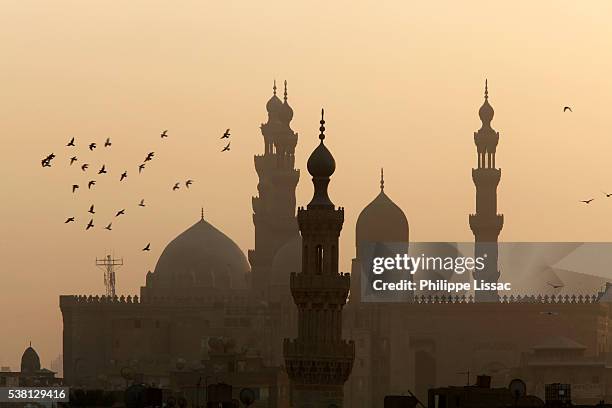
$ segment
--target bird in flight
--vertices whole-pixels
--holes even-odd
[[[571,108],[572,107],[566,106],[563,108],[563,112],[570,111],[568,112],[573,112]]]
[[[91,205],[88,211],[89,213],[94,214],[95,214],[94,205]]]
[[[125,209],[122,209],[116,213],[116,217],[121,216],[119,215],[124,215],[125,213]]]
[[[144,251],[150,251],[150,243],[149,243],[141,250]]]
[[[75,184],[73,185],[72,186],[72,192],[75,193],[75,192],[79,187],[79,185]]]
[[[139,171],[139,175],[145,167],[145,164],[143,163],[138,166]]]
[[[96,143],[90,143],[89,146],[89,150],[92,151],[97,147]]]
[[[146,206],[144,201],[146,200],[142,199],[141,200],[139,204],[140,207],[144,207]]]
[[[605,198],[609,198],[612,197],[612,193],[607,193],[603,192],[603,194],[607,197]]]
[[[145,162],[152,160],[152,159],[154,156],[154,152],[149,152],[151,153],[148,153],[144,161]]]
[[[562,284],[556,284],[549,282],[546,283],[552,287],[552,288],[557,289],[562,288],[565,286]]]
[[[126,177],[127,179],[127,171],[125,171],[121,174],[120,181],[123,181]]]
[[[75,145],[75,139],[73,136],[66,146],[69,147],[74,147]]]
[[[104,144],[104,147],[110,147],[112,144],[110,138],[107,138]]]
[[[90,219],[90,220],[86,227],[86,230],[88,230],[93,227],[94,227],[93,219]]]
[[[53,154],[55,153],[51,153],[42,160],[41,161],[42,167],[51,167],[51,162],[56,156]]]
[[[593,197],[592,199],[584,200],[579,201],[586,204],[590,204],[593,200],[594,201]]]
[[[185,184],[188,189],[194,181],[190,179],[186,181]]]
[[[104,163],[103,166],[101,168],[98,172],[98,174],[106,174],[107,172],[105,168],[105,167]]]
[[[96,184],[96,181],[94,180],[90,180],[88,183],[88,189],[92,189],[90,188]]]
[[[89,165],[86,163],[85,163],[81,166],[81,170],[84,171],[86,171],[88,169]]]
[[[111,229],[112,231],[112,222],[108,224],[105,228],[106,229],[110,231]]]
[[[179,189],[180,189],[180,183],[175,183],[175,184],[172,188],[173,191],[175,191]]]
[[[167,134],[168,130],[164,130],[160,135],[161,138],[164,139],[162,138],[167,138],[168,136]]]
[[[230,137],[230,129],[228,128],[223,134],[221,137],[221,139],[228,138]]]
[[[71,165],[78,160],[76,156],[74,156],[70,158],[70,165]]]
[[[72,222],[76,221],[75,220],[75,217],[70,217],[66,219],[65,224]]]
[[[231,142],[229,142],[222,150],[221,152],[229,151],[230,150],[230,146]]]

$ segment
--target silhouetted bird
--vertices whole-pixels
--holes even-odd
[[[96,184],[96,181],[94,180],[92,180],[88,182],[88,189],[92,189],[90,188]]]
[[[149,243],[141,250],[144,251],[150,251],[150,243]]]
[[[221,137],[221,139],[228,138],[230,137],[230,129],[228,128]]]
[[[79,188],[79,185],[74,184],[73,186],[72,184],[72,192],[74,193],[76,190],[77,189]]]
[[[105,142],[104,147],[110,147],[112,144],[110,138],[107,138]]]
[[[145,162],[152,160],[152,159],[154,156],[154,152],[149,152],[151,153],[148,153],[144,161]]]
[[[89,146],[89,150],[92,151],[97,147],[96,143],[90,143]]]
[[[98,174],[106,174],[107,172],[105,168],[105,166],[104,164],[98,172]]]
[[[125,171],[121,174],[120,181],[123,181],[126,177],[127,179],[127,171]]]
[[[586,200],[581,200],[580,202],[587,204],[589,204],[593,201],[595,200],[593,199],[590,199]]]
[[[89,213],[94,214],[95,214],[94,205],[91,205],[88,211]]]
[[[568,112],[573,112],[571,108],[572,107],[566,106],[563,108],[563,112],[570,111]]]
[[[119,215],[124,215],[125,213],[125,209],[123,209],[121,210],[116,213],[116,217],[121,216]]]
[[[93,219],[91,219],[87,225],[86,230],[88,230],[93,227],[94,227]]]
[[[112,231],[112,223],[110,223],[104,228],[110,231],[111,229]]]
[[[607,193],[603,192],[603,194],[607,197],[605,198],[609,198],[612,197],[612,193]]]
[[[41,159],[41,163],[42,167],[51,167],[51,161],[56,157],[54,153],[51,153],[42,160]]]
[[[548,282],[546,283],[555,289],[563,288],[565,286],[562,284],[554,284],[550,282]]]
[[[86,171],[89,166],[87,163],[83,164],[81,167],[82,171]]]
[[[230,150],[230,146],[231,142],[229,142],[222,150],[221,152],[229,151]]]
[[[74,217],[70,217],[66,219],[65,223],[67,223],[74,222],[75,220],[75,218]]]
[[[145,207],[145,204],[144,199],[141,199],[140,203],[139,204],[140,207]]]
[[[167,134],[168,130],[164,130],[160,135],[161,138],[164,139],[162,138],[167,138],[168,136]]]
[[[72,156],[74,157],[71,157],[70,161],[70,165],[71,165],[78,160],[76,156]]]
[[[66,146],[69,147],[74,147],[75,145],[75,139],[73,136]]]
[[[175,184],[172,188],[173,191],[175,191],[179,189],[180,189],[180,183],[175,183]]]
[[[139,171],[139,175],[145,167],[145,164],[143,163],[138,166]]]
[[[186,181],[185,184],[188,189],[194,181],[190,179]]]

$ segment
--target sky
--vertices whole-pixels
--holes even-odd
[[[202,206],[206,219],[233,239],[245,252],[254,245],[251,202],[257,183],[252,156],[264,152],[259,125],[266,121],[265,103],[271,95],[272,80],[288,81],[289,100],[295,112],[292,128],[299,133],[295,165],[302,170],[297,192],[298,206],[308,203],[313,190],[304,164],[317,143],[320,108],[326,108],[326,144],[338,163],[329,188],[332,201],[345,208],[345,222],[341,237],[340,267],[348,272],[354,252],[354,224],[359,213],[378,193],[380,166],[385,168],[385,192],[407,213],[412,241],[470,241],[468,214],[474,211],[474,189],[470,170],[477,165],[473,134],[481,125],[477,113],[483,100],[484,82],[488,77],[490,102],[495,109],[494,128],[501,133],[496,162],[502,169],[498,210],[506,216],[501,241],[609,241],[612,236],[612,198],[606,200],[602,192],[612,192],[612,114],[612,26],[610,1],[408,1],[180,1],[135,0],[127,2],[2,0],[0,63],[1,188],[0,211],[0,364],[18,371],[21,354],[31,340],[46,367],[61,351],[60,294],[103,294],[103,272],[95,267],[95,259],[111,252],[125,261],[117,276],[118,293],[136,294],[167,243],[199,219]],[[111,172],[89,192],[83,185],[103,162]],[[232,129],[232,151],[222,154],[219,136],[228,127]],[[96,228],[84,232],[90,204],[96,204]],[[88,173],[66,163],[74,151],[80,162],[90,163]],[[150,150],[157,154],[140,176],[136,167]],[[172,184],[190,178],[196,180],[192,188],[171,192]],[[89,152],[85,146],[91,142],[103,143],[110,136],[113,146]],[[52,168],[41,169],[40,160],[52,151],[57,157]],[[123,207],[127,215],[113,221],[113,232],[101,228]],[[72,151],[64,146],[73,135],[78,145]],[[128,170],[128,181],[117,182],[119,171]],[[170,137],[162,142],[158,133],[168,128]],[[74,182],[83,186],[75,195],[69,189]],[[76,216],[77,223],[63,225],[68,216]],[[588,207],[578,200],[597,198]],[[140,251],[150,241],[151,252]],[[136,206],[145,197],[147,208]],[[562,112],[567,104],[574,112]]]

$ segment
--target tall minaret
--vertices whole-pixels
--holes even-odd
[[[496,167],[495,157],[496,149],[499,139],[499,133],[492,129],[491,124],[494,115],[494,111],[488,101],[488,84],[485,80],[484,102],[479,110],[479,114],[482,124],[481,128],[474,134],[474,139],[477,149],[478,167],[472,170],[472,178],[476,188],[476,213],[469,216],[470,227],[475,237],[475,257],[481,257],[486,256],[485,268],[479,271],[474,271],[474,280],[496,283],[500,275],[498,268],[498,237],[503,225],[503,215],[497,213],[497,188],[501,175],[501,170]],[[476,291],[475,297],[476,301],[498,301],[499,297],[497,291]]]
[[[342,340],[342,309],[346,303],[350,285],[350,275],[338,272],[338,241],[344,218],[344,211],[342,207],[336,208],[329,198],[327,190],[331,175],[335,172],[335,161],[325,144],[323,109],[320,124],[320,144],[313,152],[307,162],[308,171],[313,176],[314,196],[305,210],[302,206],[298,210],[298,222],[302,238],[302,272],[291,274],[290,282],[291,292],[298,309],[298,335],[296,339],[284,339],[284,353],[287,372],[291,381],[292,391],[292,407],[298,408],[343,407],[343,387],[352,369],[355,351],[354,342]]]
[[[276,94],[276,81],[273,87],[273,95],[267,103],[268,121],[260,127],[264,140],[264,154],[254,156],[255,168],[259,177],[258,190],[258,196],[252,198],[253,220],[255,227],[255,249],[249,251],[248,255],[252,270],[253,288],[259,296],[265,296],[273,258],[279,248],[298,233],[295,211],[296,203],[295,193],[300,171],[294,168],[295,159],[294,155],[298,136],[290,127],[290,123],[293,117],[293,111],[287,100],[287,84],[285,80],[284,99],[282,103]]]

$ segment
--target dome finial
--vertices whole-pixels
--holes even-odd
[[[384,191],[384,170],[381,166],[381,171],[380,176],[381,174],[380,181],[380,186],[381,192]]]
[[[488,79],[485,79],[485,94],[484,92],[485,99],[488,99]]]
[[[276,95],[277,86],[276,85],[276,81],[274,78],[273,85],[273,95]]]
[[[324,133],[325,129],[324,124],[325,124],[324,115],[324,110],[322,107],[321,112],[321,116],[320,125],[321,125],[319,129],[320,131],[319,139],[322,141],[325,139],[325,135]]]
[[[201,220],[204,220],[204,209],[205,208],[201,207]]]
[[[284,101],[287,102],[287,82],[285,79],[284,84]]]

